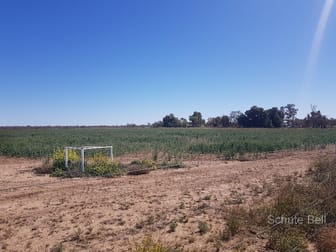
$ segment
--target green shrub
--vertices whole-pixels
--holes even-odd
[[[142,161],[140,160],[134,160],[129,164],[134,165],[140,165],[138,166],[142,165]]]
[[[51,176],[60,177],[76,177],[85,175],[94,176],[102,176],[111,177],[119,175],[122,173],[122,167],[120,163],[111,161],[110,157],[105,156],[107,155],[99,154],[93,155],[92,157],[88,157],[85,163],[85,174],[81,173],[80,168],[80,158],[77,152],[73,150],[69,150],[68,155],[68,159],[69,165],[67,169],[64,162],[65,156],[63,150],[56,150],[53,155],[53,163],[52,172]]]
[[[155,161],[153,160],[147,159],[143,159],[145,160],[136,160],[132,161],[130,165],[132,166],[136,166],[140,168],[145,168],[156,169],[157,165]]]
[[[142,161],[142,163],[145,167],[153,169],[157,168],[156,167],[156,162],[154,160],[146,159]]]
[[[174,221],[170,223],[168,232],[170,233],[175,232],[177,226],[177,222]]]
[[[121,174],[121,166],[119,162],[115,162],[111,161],[109,157],[101,155],[96,155],[87,161],[85,168],[85,172],[87,175],[94,176],[102,176],[111,177],[116,176]]]
[[[55,168],[53,172],[51,174],[52,177],[64,177],[66,175],[66,171],[62,169],[58,168]]]
[[[207,223],[206,222],[202,222],[202,221],[198,223],[198,226],[199,232],[202,236],[203,235],[209,231],[210,229]]]
[[[64,150],[58,149],[53,153],[52,157],[53,161],[53,166],[55,170],[56,168],[65,170],[66,169],[65,164],[65,155]],[[80,157],[78,153],[74,150],[69,150],[68,153],[68,164],[70,168],[75,166],[79,165],[80,159]]]

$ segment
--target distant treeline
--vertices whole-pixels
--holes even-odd
[[[22,126],[0,126],[1,129],[13,129],[28,128],[32,129],[47,128],[59,129],[68,128],[140,128],[161,127],[176,128],[199,127],[222,128],[230,127],[251,128],[279,128],[283,127],[298,128],[327,128],[336,127],[336,119],[332,118],[329,118],[321,113],[321,111],[316,109],[316,105],[311,107],[311,111],[305,118],[301,119],[296,117],[298,110],[294,104],[288,104],[285,106],[279,107],[273,107],[269,109],[264,109],[263,107],[253,106],[243,113],[239,111],[232,111],[229,115],[225,115],[209,118],[205,120],[200,112],[195,111],[188,119],[176,117],[173,113],[167,115],[160,121],[153,123],[144,124],[140,125],[136,124],[116,125],[101,125],[87,126],[83,125],[71,126]]]
[[[191,115],[190,115],[188,120],[184,118],[178,118],[172,114],[167,115],[160,121],[156,122],[151,125],[153,127],[209,127],[219,128],[232,127],[257,128],[275,128],[288,127],[305,128],[303,127],[319,128],[336,127],[336,119],[328,118],[313,106],[311,107],[311,111],[303,120],[296,117],[298,110],[295,106],[295,104],[288,104],[285,106],[279,107],[273,107],[269,109],[265,109],[257,106],[253,106],[248,110],[243,113],[239,111],[232,111],[230,115],[226,115],[208,118],[207,121],[204,120],[201,113],[196,111]]]

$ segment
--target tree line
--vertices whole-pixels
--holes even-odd
[[[188,119],[184,118],[178,118],[172,113],[163,117],[161,121],[156,122],[151,125],[153,127],[180,127],[184,128],[191,127],[208,127],[219,128],[232,127],[255,128],[271,128],[292,127],[301,128],[306,127],[319,128],[336,127],[336,119],[328,118],[324,115],[314,106],[311,107],[311,111],[303,120],[296,117],[298,110],[294,104],[288,104],[279,108],[277,107],[273,107],[269,109],[264,109],[263,107],[253,106],[243,113],[239,111],[232,111],[229,115],[225,115],[208,118],[206,122],[201,113],[202,112],[195,111]]]

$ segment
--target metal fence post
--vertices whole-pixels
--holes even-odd
[[[81,148],[81,170],[84,174],[85,170],[85,166],[84,168],[85,160],[85,152],[84,154],[85,149],[83,148]]]
[[[68,149],[69,148],[65,147],[65,167],[68,168]]]
[[[110,157],[113,162],[113,146],[110,146]]]

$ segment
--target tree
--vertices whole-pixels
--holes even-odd
[[[195,111],[189,118],[192,127],[200,127],[204,125],[205,123],[205,122],[202,118],[202,114],[199,112]]]
[[[267,110],[266,113],[268,118],[268,122],[266,123],[270,124],[266,126],[270,127],[277,127],[275,128],[281,127],[283,126],[284,114],[283,112],[276,107],[274,107],[272,108]]]
[[[222,127],[229,127],[230,125],[230,118],[227,116],[225,115],[221,117],[221,121]]]
[[[188,122],[185,118],[181,118],[180,121],[180,123],[181,127],[185,128],[188,127]]]
[[[328,127],[336,127],[336,119],[334,118],[329,118],[328,121]]]
[[[237,126],[238,124],[238,119],[242,113],[239,111],[231,111],[229,118],[230,122],[231,125],[233,126]]]
[[[155,122],[150,126],[154,127],[152,128],[163,127],[163,122],[162,121],[159,121]]]
[[[284,116],[284,125],[288,127],[293,127],[294,125],[296,115],[298,111],[299,110],[295,108],[295,104],[288,104],[285,106],[283,106],[279,109],[283,112]]]
[[[172,114],[166,115],[163,119],[163,127],[181,127],[181,123],[180,120],[171,113]]]
[[[230,125],[229,117],[224,115],[225,116],[219,117],[221,116],[218,116],[214,118],[209,118],[207,124],[205,124],[209,127],[229,127]]]
[[[258,128],[269,127],[281,127],[283,122],[283,116],[284,118],[283,112],[276,107],[274,107],[265,111],[262,107],[253,106],[243,114],[240,114],[238,118],[237,119],[238,125],[241,127],[254,127]]]
[[[252,127],[252,124],[249,118],[244,114],[240,114],[238,118],[237,119],[238,125],[241,127]]]
[[[321,128],[326,128],[328,123],[328,120],[326,116],[322,115],[322,114],[318,109],[318,112],[316,106],[311,106],[311,112],[309,116],[309,113],[305,119],[305,123],[306,127]]]
[[[219,127],[220,123],[219,121],[220,117],[215,117],[213,118],[208,118],[208,120],[206,124],[207,127]]]
[[[267,115],[265,111],[262,107],[252,106],[249,111],[248,109],[245,113],[246,117],[248,118],[248,122],[249,122],[247,127],[256,127],[258,128],[263,127],[267,127],[268,122],[267,119]]]

